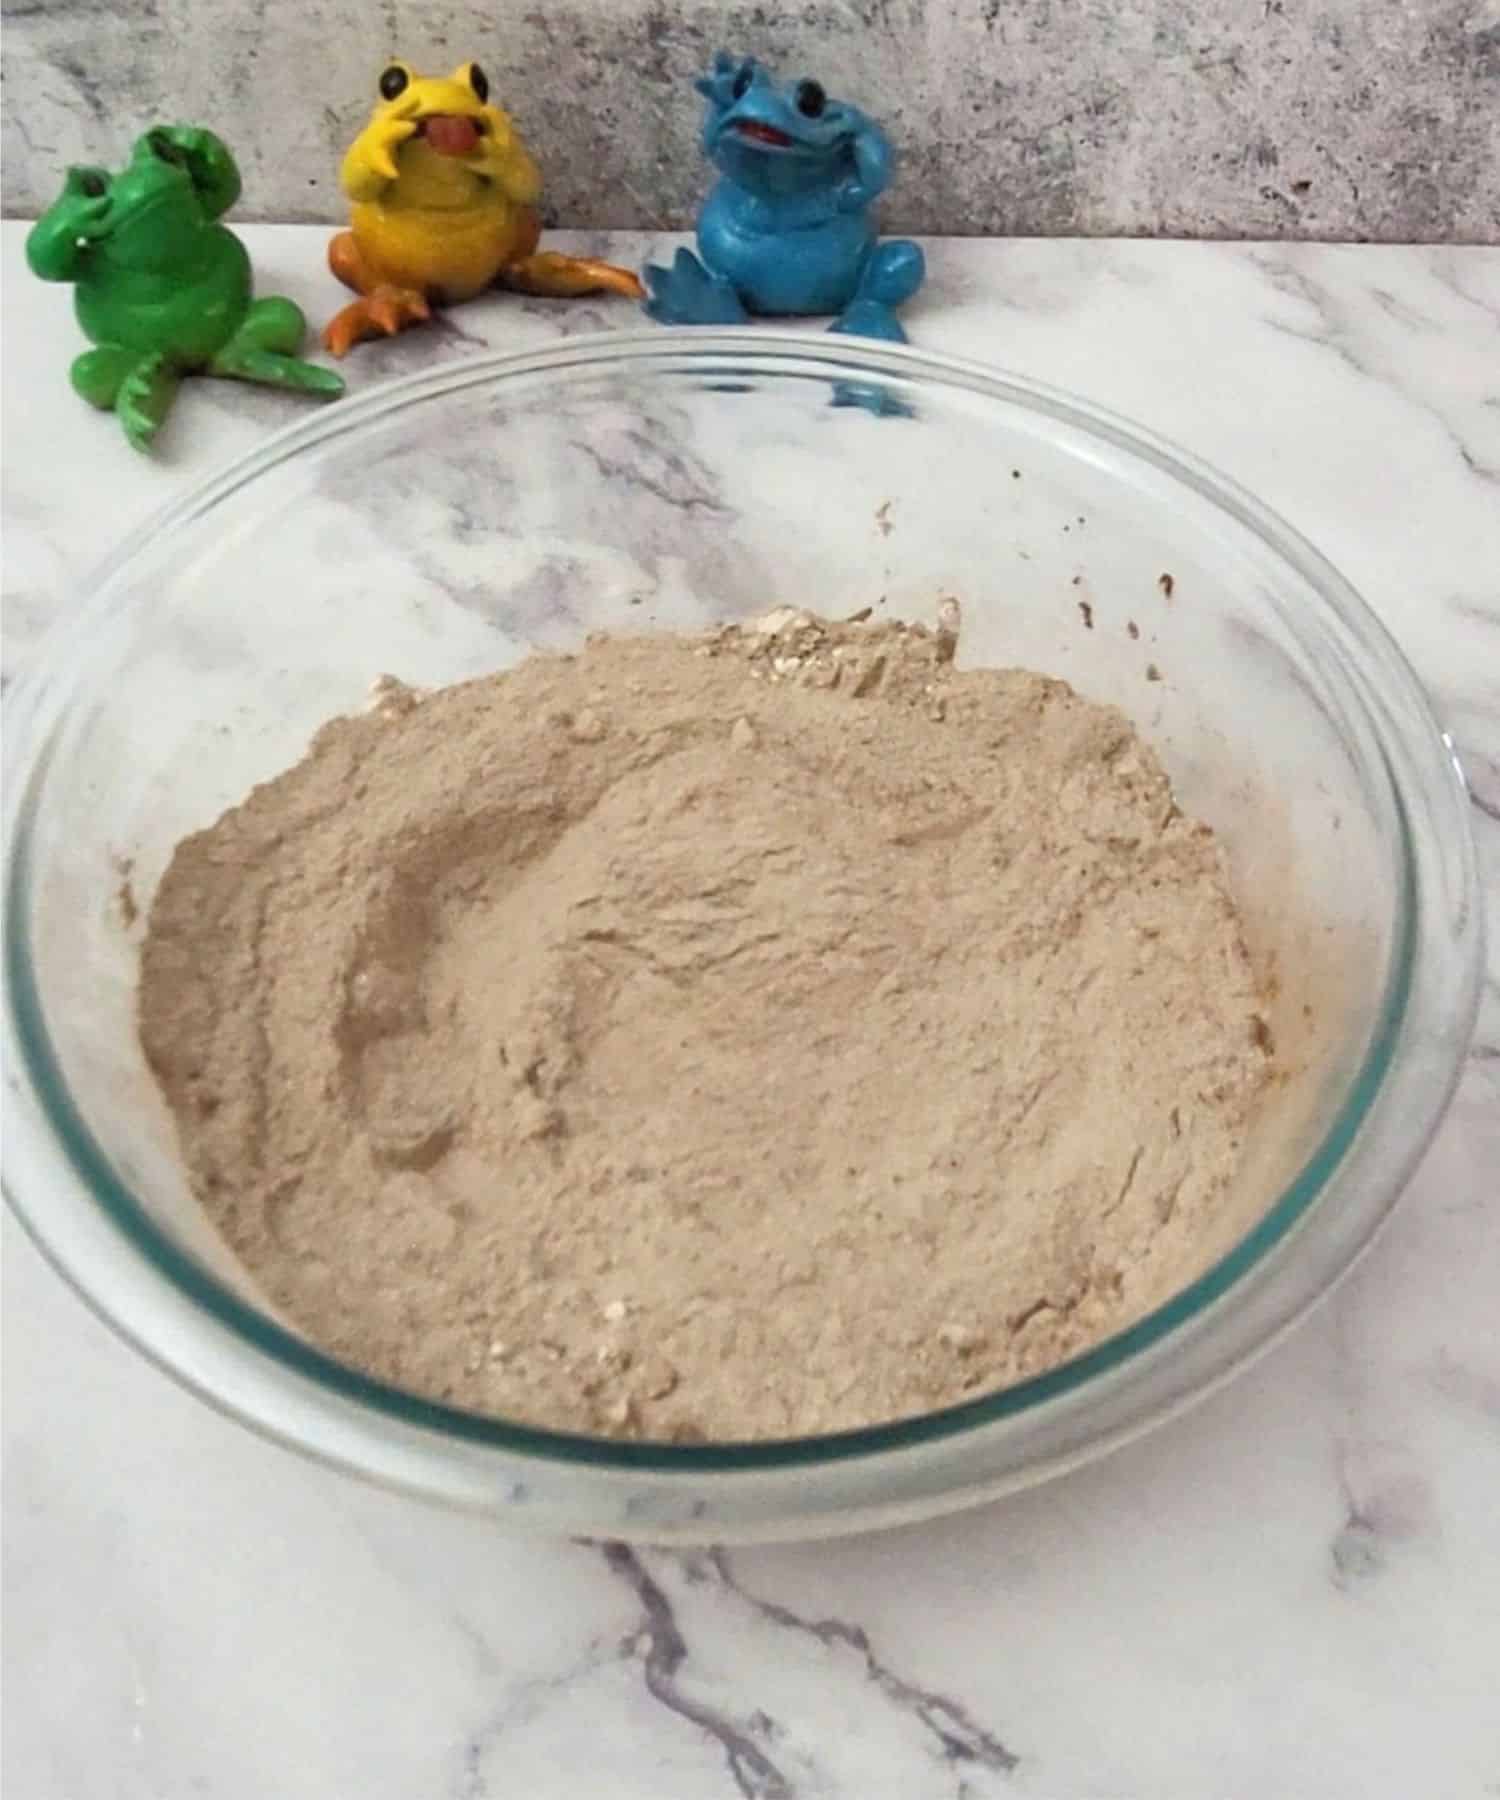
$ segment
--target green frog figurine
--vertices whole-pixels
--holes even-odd
[[[272,385],[329,399],[344,393],[339,375],[296,357],[306,334],[305,316],[293,302],[283,297],[253,298],[250,259],[241,241],[219,221],[240,195],[240,175],[226,144],[206,129],[159,125],[138,138],[126,167],[114,175],[98,167],[72,167],[59,197],[35,225],[25,244],[29,267],[41,279],[74,283],[76,317],[93,347],[71,363],[72,386],[91,405],[116,412],[130,444],[148,449],[185,374],[202,374]]]

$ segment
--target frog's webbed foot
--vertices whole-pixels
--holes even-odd
[[[380,335],[393,336],[413,325],[427,321],[431,316],[431,307],[425,295],[413,288],[379,285],[357,300],[340,310],[325,328],[322,339],[325,348],[336,357],[341,357],[357,343]]]
[[[830,329],[834,332],[875,338],[904,344],[908,338],[894,310],[914,296],[925,276],[925,257],[920,246],[908,240],[894,240],[878,244],[867,261],[855,297]]]
[[[180,371],[160,352],[136,357],[124,374],[115,395],[114,408],[127,439],[134,448],[144,451],[148,449],[171,407],[180,382]]]
[[[866,265],[856,295],[830,329],[833,333],[870,338],[893,343],[905,343],[908,337],[894,309],[914,295],[925,275],[925,261],[921,247],[905,239],[878,244]],[[910,416],[913,408],[890,389],[879,383],[844,381],[835,386],[834,405],[859,408],[883,416]]]
[[[518,292],[537,296],[571,298],[601,292],[610,292],[638,300],[645,298],[645,289],[633,271],[596,259],[575,257],[555,252],[539,252],[519,258],[506,266],[500,278],[501,285]]]
[[[904,343],[908,341],[906,332],[895,312],[882,302],[869,299],[856,298],[828,329],[833,333],[872,338],[895,343]]]
[[[78,356],[71,365],[70,378],[75,391],[97,409],[115,411],[128,441],[135,449],[147,450],[169,411],[180,381],[180,372],[163,353],[145,353],[119,345],[103,344]]]
[[[306,333],[306,320],[300,309],[288,299],[273,296],[254,301],[236,333],[208,364],[209,375],[260,383],[331,398],[343,394],[345,385],[340,375],[296,357]]]
[[[418,290],[387,283],[366,256],[351,230],[337,233],[329,243],[328,260],[332,274],[363,297],[338,312],[325,328],[321,339],[325,348],[339,358],[357,343],[382,334],[392,336],[411,325],[430,319],[430,305],[425,295]]]
[[[105,344],[76,356],[70,368],[70,379],[75,391],[92,406],[105,411],[112,410],[126,376],[140,357],[139,351],[112,344]]]
[[[748,315],[732,283],[710,271],[690,250],[680,248],[670,268],[649,264],[644,271],[646,288],[645,312],[653,319],[668,325],[724,325],[746,323]]]

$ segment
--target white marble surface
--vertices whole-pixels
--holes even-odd
[[[743,1551],[724,1558],[526,1543],[326,1474],[226,1423],[134,1358],[59,1285],[7,1218],[4,1237],[5,1739],[6,1791],[30,1800],[558,1800],[597,1793],[632,1800],[926,1800],[1084,1800],[1500,1796],[1500,1322],[1500,965],[1494,951],[1479,1036],[1454,1108],[1394,1224],[1329,1305],[1228,1391],[1134,1447],[1052,1486],[965,1517],[837,1544]],[[935,244],[931,287],[910,318],[916,338],[1071,387],[1172,435],[1261,493],[1344,568],[1406,647],[1466,755],[1489,894],[1500,894],[1500,252],[1041,242]],[[66,294],[24,277],[20,227],[4,228],[4,656],[12,674],[61,605],[62,586],[150,508],[290,414],[289,401],[209,382],[186,390],[155,466],[70,397],[63,372],[75,338]],[[497,299],[466,309],[449,328],[367,351],[353,369],[366,379],[484,343],[521,345],[606,323],[604,310]],[[291,292],[321,318],[336,301],[316,230],[250,231],[264,288]]]

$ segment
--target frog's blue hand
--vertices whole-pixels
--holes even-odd
[[[886,134],[865,115],[850,107],[849,112],[857,121],[851,147],[854,169],[852,176],[841,184],[837,196],[838,211],[846,213],[859,213],[871,205],[888,188],[893,172],[893,153]]]
[[[724,325],[744,323],[748,315],[731,281],[710,272],[692,251],[679,248],[670,267],[648,264],[643,273],[648,292],[644,311],[658,322],[671,325]]]
[[[714,118],[726,111],[751,85],[761,70],[753,58],[736,58],[720,50],[715,56],[713,68],[709,75],[697,78],[694,87],[709,103],[710,117]]]

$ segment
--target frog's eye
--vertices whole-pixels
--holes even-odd
[[[148,135],[148,141],[153,154],[160,160],[174,166],[181,165],[185,160],[177,145],[163,132],[153,132]]]
[[[817,81],[808,79],[798,83],[794,98],[797,109],[802,115],[811,119],[816,119],[822,115],[827,104],[825,90]]]
[[[83,195],[90,198],[102,197],[107,192],[108,182],[106,176],[101,171],[90,169],[82,172],[78,178],[78,187]]]
[[[470,87],[481,104],[487,103],[490,92],[490,86],[488,78],[478,63],[471,63],[468,67],[468,79]]]
[[[753,72],[748,65],[742,67],[736,75],[731,86],[732,97],[736,100],[742,98],[751,86],[753,78]]]
[[[379,79],[379,91],[383,99],[388,102],[394,101],[406,90],[410,82],[410,73],[399,64],[392,64],[383,71]]]

